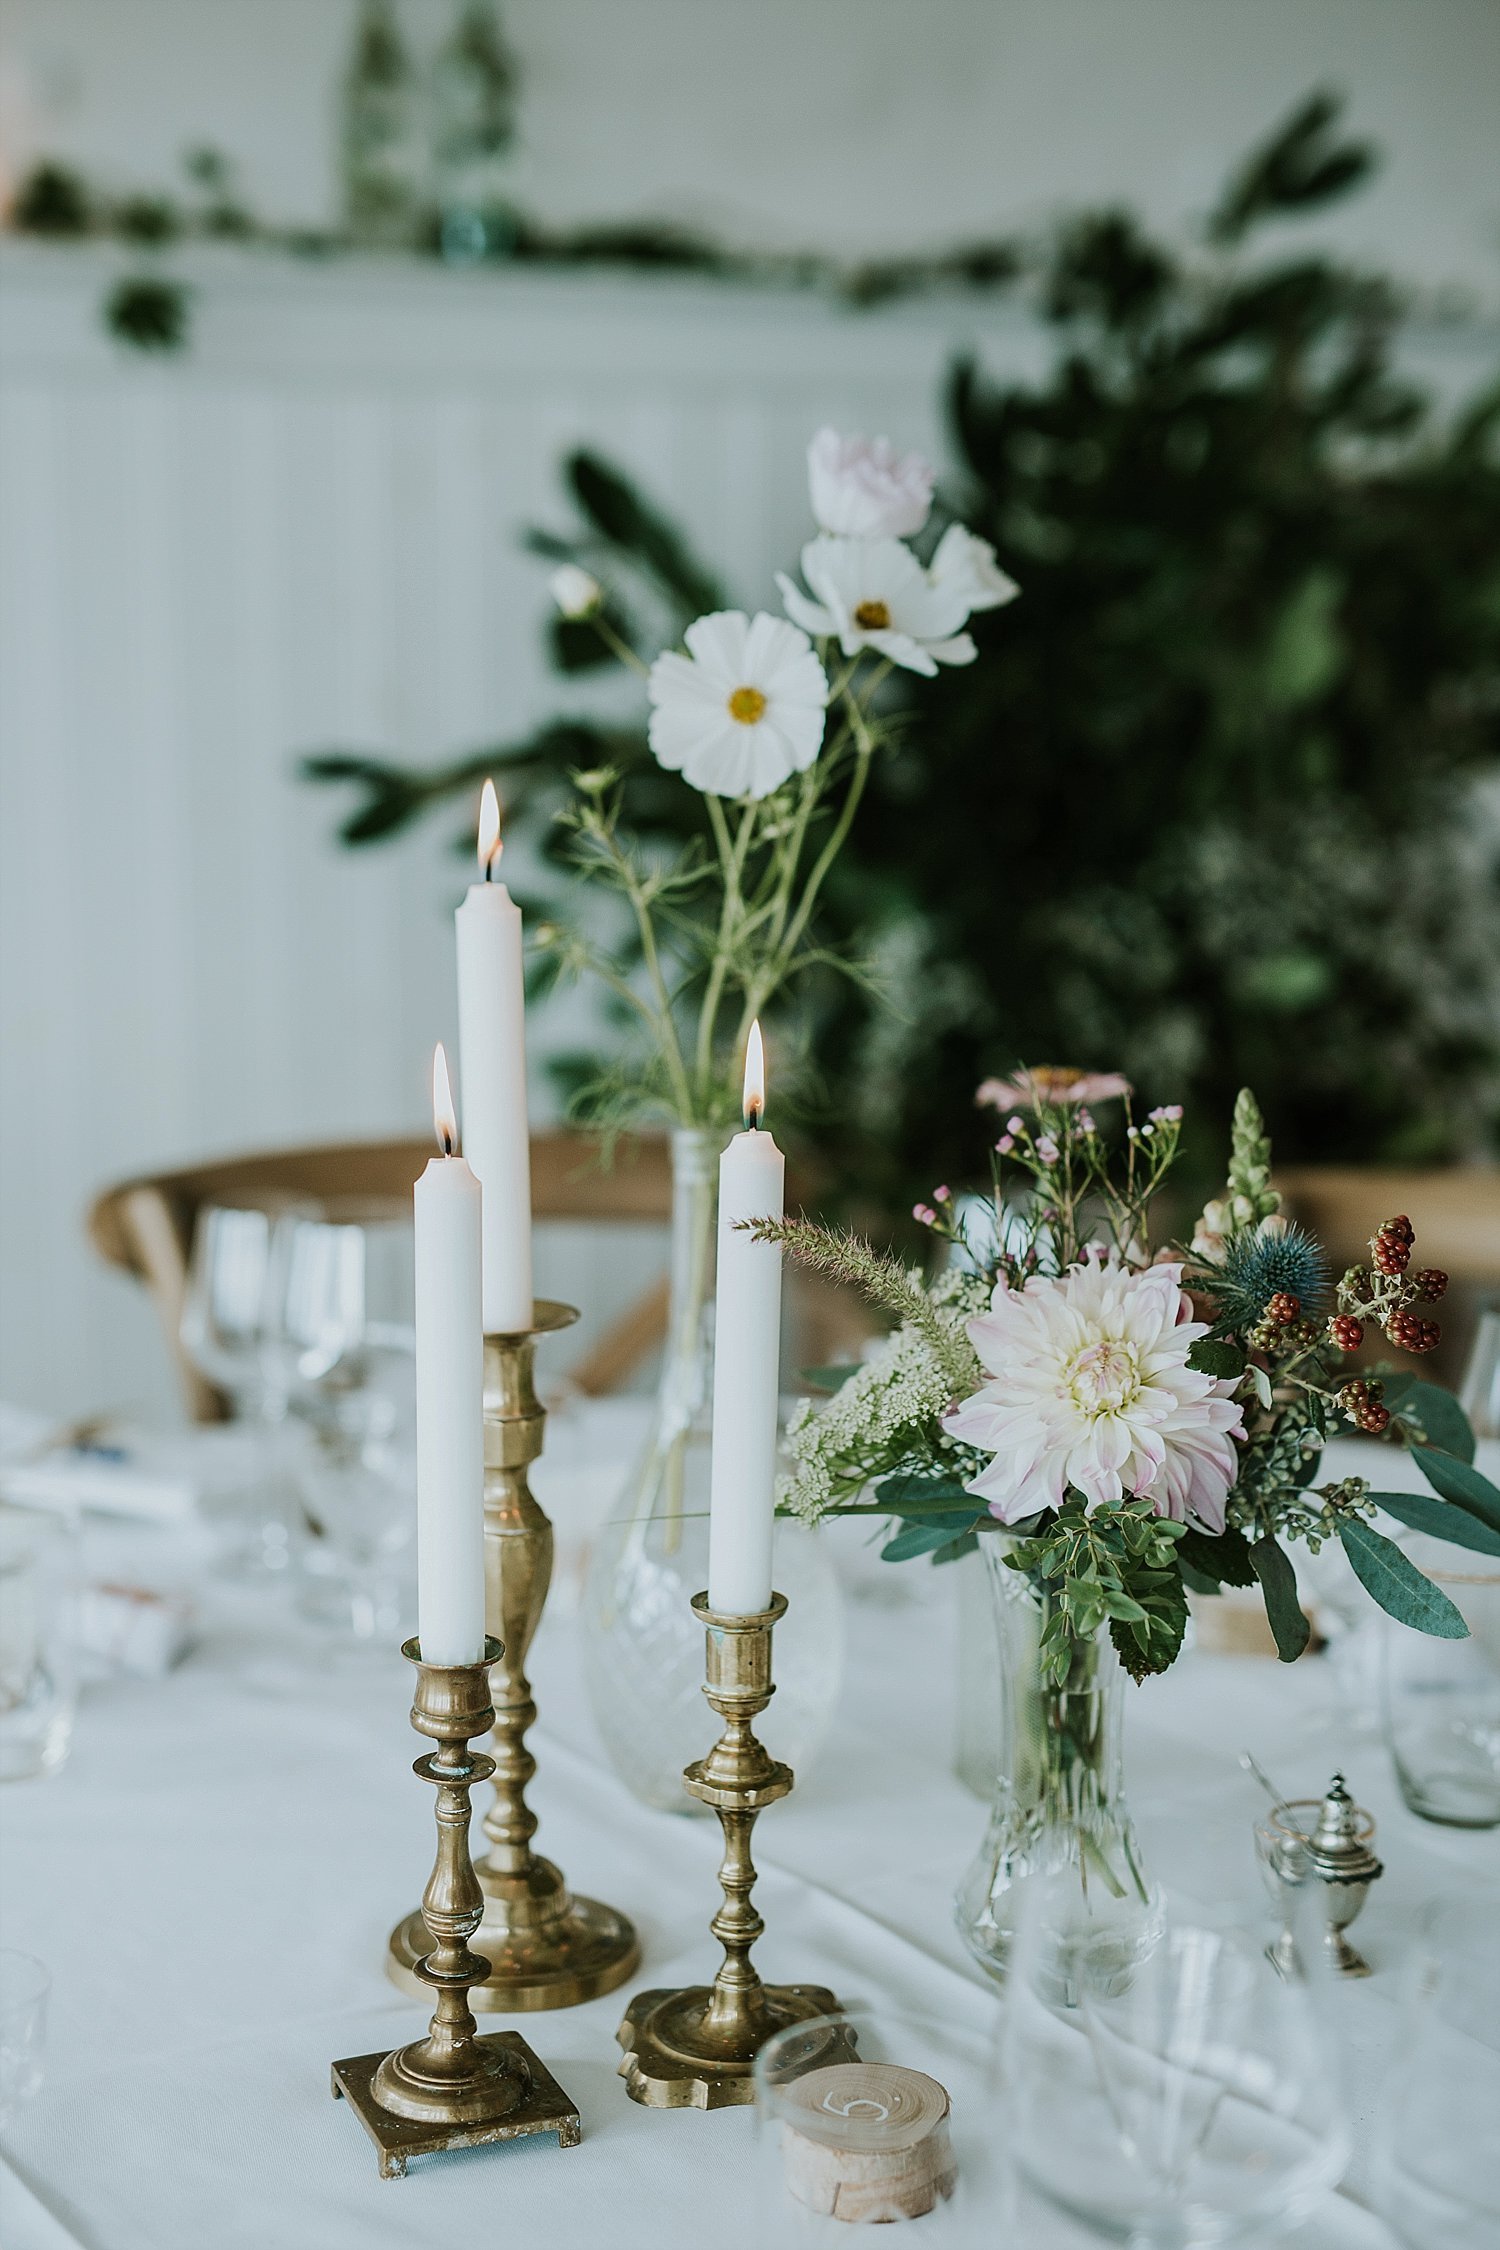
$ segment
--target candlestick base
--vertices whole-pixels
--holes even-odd
[[[569,1894],[560,1872],[549,1861],[535,1860],[521,1895],[495,1896],[490,1869],[481,1860],[475,1868],[485,1892],[485,1916],[473,1940],[474,1950],[490,1963],[485,1980],[470,1989],[470,2006],[478,2012],[522,2013],[576,2005],[610,1992],[628,1978],[639,1964],[641,1944],[628,1918],[601,1902]],[[421,1910],[414,1910],[390,1935],[386,1973],[399,1988],[417,1996],[423,1991],[415,1966],[431,1948]]]
[[[477,2085],[466,2086],[460,2106],[472,2113],[461,2119],[439,2114],[424,2117],[399,2114],[386,2104],[401,2093],[392,2091],[392,2069],[408,2050],[389,2055],[379,2052],[334,2063],[331,2074],[333,2095],[347,2101],[377,2149],[381,2177],[403,2177],[410,2157],[540,2134],[556,2134],[559,2147],[575,2146],[581,2139],[581,2121],[575,2105],[518,2032],[485,2033],[472,2042],[481,2070]],[[434,2103],[434,2109],[455,2106],[451,2090]]]
[[[747,2048],[742,2025],[723,2035],[711,2023],[716,1991],[711,1986],[643,1991],[632,1999],[616,2034],[624,2053],[619,2067],[631,2098],[646,2107],[707,2109],[754,2102],[754,2059],[767,2039],[795,2022],[836,2014],[839,2005],[830,1989],[809,1985],[760,1985],[752,2042]],[[818,2063],[844,2061],[853,2053],[842,2033],[830,2026],[827,2054],[819,2052]]]

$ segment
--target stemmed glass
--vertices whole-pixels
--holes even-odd
[[[358,1383],[331,1382],[303,1411],[310,1438],[299,1463],[297,1481],[306,1523],[332,1568],[327,1577],[338,1581],[337,1616],[357,1642],[368,1643],[392,1636],[400,1624],[401,1559],[414,1534],[415,1442],[414,1340],[411,1331],[389,1326],[371,1330],[360,1355]],[[325,1593],[318,1614],[333,1615]]]
[[[1491,1895],[1441,1900],[1428,1911],[1407,1969],[1376,2147],[1378,2205],[1412,2250],[1491,2250],[1500,2237],[1500,1931]]]
[[[1349,2152],[1318,1995],[1324,1973],[1317,1947],[1299,1944],[1285,1974],[1267,1959],[1257,1934],[1174,1913],[1126,1965],[1108,1938],[1094,1944],[1072,1898],[1063,1905],[1040,1879],[1027,1887],[1009,1984],[1003,2067],[1010,2135],[1022,2178],[1049,2203],[1133,2250],[1202,2250],[1276,2235],[1308,2212],[1339,2178]]]
[[[328,1222],[302,1206],[275,1208],[208,1207],[198,1215],[181,1324],[183,1346],[201,1373],[230,1396],[238,1418],[257,1425],[260,1438],[252,1492],[241,1506],[241,1561],[253,1567],[284,1571],[290,1559],[290,1506],[287,1491],[288,1413],[358,1349],[365,1334],[365,1241],[361,1226]]]

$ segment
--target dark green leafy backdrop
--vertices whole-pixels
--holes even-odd
[[[805,1129],[834,1155],[848,1192],[894,1213],[935,1180],[972,1172],[979,1144],[971,1096],[980,1077],[1022,1058],[1125,1068],[1150,1100],[1185,1100],[1206,1166],[1241,1084],[1257,1087],[1283,1159],[1438,1160],[1491,1146],[1500,1098],[1500,389],[1443,415],[1393,365],[1402,307],[1389,284],[1320,255],[1255,256],[1256,229],[1357,187],[1372,155],[1340,133],[1335,104],[1315,96],[1233,176],[1203,243],[1187,255],[1151,239],[1123,209],[1079,216],[1040,248],[1019,280],[1056,344],[1047,376],[1035,384],[954,368],[947,399],[960,474],[944,497],[1023,585],[1021,601],[975,622],[982,658],[914,692],[900,746],[879,768],[826,899],[826,938],[869,964],[877,991],[832,977],[795,995]],[[421,772],[347,752],[308,760],[313,777],[358,785],[349,842],[389,835],[502,765],[512,808],[543,844],[571,768],[609,761],[625,771],[632,825],[672,845],[701,819],[693,794],[651,762],[643,735],[573,722]],[[565,465],[581,528],[531,539],[541,553],[580,560],[610,583],[615,623],[649,655],[697,612],[725,601],[715,573],[615,470],[584,453]],[[564,673],[610,660],[590,626],[557,623],[552,654]]]

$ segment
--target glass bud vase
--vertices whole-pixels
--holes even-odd
[[[1042,1679],[1038,1646],[1046,1617],[1045,1598],[1022,1573],[1007,1566],[1005,1535],[986,1535],[981,1541],[999,1644],[999,1761],[986,1836],[956,1895],[956,1920],[961,1937],[982,1969],[1003,1981],[1015,1928],[1019,1887],[1031,1875],[1049,1876],[1054,1901],[1059,1875],[1070,1893],[1069,1870],[1076,1870],[1079,1931],[1097,1964],[1100,1946],[1118,1947],[1122,1976],[1160,1924],[1161,1897],[1147,1877],[1124,1795],[1121,1745],[1126,1677],[1104,1629],[1077,1649],[1067,1676],[1059,1685]]]
[[[632,1793],[652,1807],[688,1813],[702,1811],[682,1786],[682,1768],[713,1746],[715,1722],[703,1699],[704,1639],[690,1600],[706,1587],[711,1446],[712,1353],[709,1313],[717,1196],[718,1135],[684,1127],[672,1135],[673,1186],[668,1327],[652,1422],[643,1453],[598,1535],[588,1569],[584,1598],[585,1675],[593,1713],[610,1760]],[[844,1662],[842,1597],[826,1548],[816,1532],[783,1520],[775,1530],[773,1584],[788,1598],[788,1613],[774,1636],[775,1699],[756,1728],[773,1756],[798,1768],[812,1753],[831,1716]]]

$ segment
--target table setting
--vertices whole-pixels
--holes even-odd
[[[1305,2250],[1481,2250],[1500,2226],[1492,2131],[1500,1999],[1500,1429],[1481,1351],[1461,1398],[1426,1376],[1448,1287],[1408,1215],[1371,1208],[1366,1258],[1343,1269],[1282,1206],[1267,1119],[1246,1087],[1199,1215],[1174,1202],[1191,1122],[1174,1102],[1141,1113],[1122,1073],[1002,1059],[973,1096],[973,1173],[916,1203],[917,1257],[789,1195],[776,1122],[810,1097],[796,1014],[804,981],[865,973],[823,945],[818,905],[897,727],[884,688],[981,661],[970,621],[1026,597],[912,454],[824,428],[807,454],[814,530],[772,613],[709,612],[642,671],[660,779],[702,801],[701,837],[674,861],[637,844],[609,768],[576,771],[558,822],[579,893],[602,906],[533,928],[502,876],[505,822],[492,779],[477,804],[477,875],[455,912],[458,1050],[431,1047],[432,1151],[399,1224],[284,1196],[197,1213],[178,1333],[235,1419],[168,1438],[115,1418],[55,1431],[8,1411],[0,1432],[0,2214],[14,2250],[405,2244],[496,2227],[569,2245],[831,2245],[862,2224],[914,2225],[916,2242],[1180,2250],[1277,2241]],[[666,1130],[673,1176],[666,1338],[652,1396],[572,1396],[553,1363],[579,1308],[536,1293],[526,1033],[539,979],[588,981],[611,998],[620,1039],[588,1112],[614,1138]],[[789,1369],[784,1300],[793,1274],[836,1286],[876,1332],[843,1364]],[[552,581],[561,615],[618,643],[608,590],[571,562]]]

